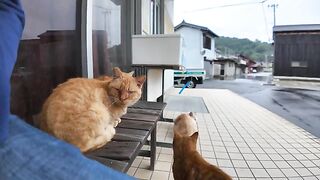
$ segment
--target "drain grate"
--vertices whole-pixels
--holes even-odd
[[[184,96],[167,96],[165,100],[166,104],[167,102],[166,110],[172,111],[185,112],[192,112],[205,113],[209,113],[207,108],[202,97]]]

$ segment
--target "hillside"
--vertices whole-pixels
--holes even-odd
[[[273,50],[272,45],[265,42],[262,42],[258,40],[254,41],[252,41],[248,39],[242,39],[226,37],[220,37],[216,39],[216,47],[220,52],[223,55],[237,55],[242,54],[258,62],[265,61],[266,54],[269,60],[270,55],[273,54]]]

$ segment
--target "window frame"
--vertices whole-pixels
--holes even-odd
[[[205,33],[203,33],[203,48],[206,49],[211,50],[212,46],[212,40],[210,36]]]
[[[93,57],[93,45],[92,32],[93,24],[92,20],[93,16],[93,0],[81,0],[81,40],[82,72],[82,76],[88,78],[94,78]],[[125,46],[126,51],[125,52],[125,57],[126,61],[132,61],[132,50],[131,35],[134,33],[139,33],[141,30],[141,0],[134,0],[130,1],[124,1],[125,17],[121,16],[121,21],[126,21],[125,26],[125,32],[121,32],[121,40],[127,42]]]

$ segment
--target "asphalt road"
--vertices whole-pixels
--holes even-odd
[[[286,119],[309,132],[314,135],[320,138],[320,91],[307,90],[303,89],[283,88],[269,85],[265,85],[269,77],[265,74],[261,74],[260,77],[258,73],[254,76],[250,76],[245,79],[227,80],[206,80],[203,85],[198,85],[197,88],[205,88],[224,89],[228,89],[260,105]]]

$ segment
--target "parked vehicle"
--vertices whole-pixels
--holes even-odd
[[[174,85],[176,86],[180,86],[184,84],[185,84],[190,81],[188,88],[195,88],[197,84],[203,84],[203,80],[205,79],[206,74],[205,70],[201,69],[203,70],[193,70],[179,71],[175,71],[174,74]]]

